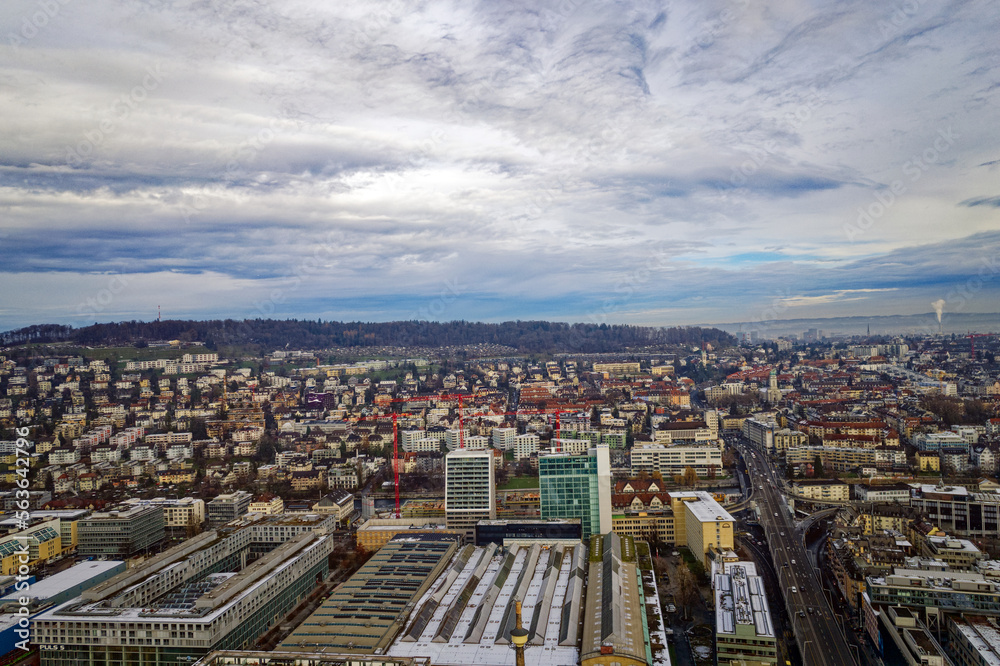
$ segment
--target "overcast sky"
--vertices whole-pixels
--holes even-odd
[[[2,0],[0,21],[0,330],[44,321],[83,325],[99,321],[164,318],[257,317],[363,320],[427,319],[600,321],[665,325],[802,317],[922,313],[942,299],[945,312],[1000,312],[1000,4],[992,0],[645,2],[386,2],[150,0]]]

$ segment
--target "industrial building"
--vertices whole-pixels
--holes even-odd
[[[507,547],[518,544],[527,545],[540,541],[548,543],[563,543],[571,545],[581,541],[581,522],[577,519],[531,520],[524,519],[516,520],[480,521],[476,526],[475,546],[486,546],[492,543]]]
[[[453,534],[414,533],[397,535],[387,543],[345,583],[337,588],[324,603],[285,639],[275,650],[297,652],[338,652],[346,654],[383,654],[406,623],[416,600],[436,581],[457,549],[461,537]]]
[[[606,535],[596,535],[590,539],[587,561],[588,571],[583,631],[579,663],[583,666],[618,664],[622,666],[645,666],[652,663],[652,653],[647,623],[644,593],[637,565],[634,540],[629,537],[621,537],[612,532]]]
[[[360,525],[355,533],[357,546],[367,551],[377,551],[385,545],[398,534],[421,532],[429,532],[455,534],[461,537],[466,534],[464,529],[449,529],[442,518],[372,518]]]
[[[536,544],[529,547],[519,546],[503,549],[494,544],[484,547],[467,546],[456,553],[447,569],[418,600],[401,635],[386,652],[393,657],[428,657],[434,665],[514,664],[515,655],[510,642],[510,631],[515,628],[515,601],[521,601],[525,628],[528,632],[526,654],[528,663],[579,664],[580,622],[583,603],[587,548],[578,541],[574,546]]]
[[[265,516],[254,514],[223,529],[203,533],[89,589],[76,598],[38,614],[32,622],[32,642],[40,646],[41,666],[78,666],[82,664],[140,664],[150,666],[185,664],[216,649],[245,649],[300,602],[326,574],[335,539],[329,534],[334,519],[315,515]],[[157,509],[144,508],[136,510],[161,512]]]
[[[127,566],[124,561],[106,560],[81,562],[65,570],[30,584],[26,589],[13,591],[0,599],[0,607],[16,611],[19,606],[28,606],[32,611],[60,604],[80,595],[83,591],[99,584],[125,571]]]

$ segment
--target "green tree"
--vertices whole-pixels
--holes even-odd
[[[814,477],[821,478],[825,476],[825,472],[821,456],[817,454],[814,459]]]

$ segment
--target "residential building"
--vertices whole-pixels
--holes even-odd
[[[318,513],[331,515],[335,516],[339,528],[348,527],[355,512],[354,502],[355,498],[353,494],[341,489],[334,489],[325,496],[318,502],[312,506],[312,510]]]
[[[493,428],[491,435],[493,446],[498,449],[504,451],[513,450],[517,433],[517,429],[512,427],[505,428]]]
[[[493,456],[490,450],[476,451],[460,449],[448,453],[445,458],[445,509],[447,525],[451,528],[464,530],[468,537],[473,537],[475,525],[479,520],[491,520],[496,518],[495,483]]]
[[[514,460],[519,461],[523,460],[534,454],[538,454],[540,440],[539,435],[532,433],[515,436],[514,447]]]
[[[821,479],[811,480],[794,480],[791,485],[793,493],[808,499],[847,502],[850,498],[850,485],[842,481]]]
[[[636,475],[641,472],[652,473],[657,472],[667,479],[682,474],[689,467],[693,468],[699,477],[714,477],[716,473],[722,469],[722,449],[716,445],[676,445],[666,446],[658,444],[637,445],[632,449],[631,462],[631,474]]]
[[[254,499],[250,504],[248,510],[249,513],[257,513],[267,515],[279,514],[283,513],[284,507],[284,503],[281,497],[270,494],[265,494]]]

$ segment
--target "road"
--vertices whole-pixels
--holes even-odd
[[[797,637],[805,666],[843,666],[856,664],[855,653],[858,647],[849,645],[824,593],[818,574],[806,552],[803,533],[796,525],[781,492],[781,480],[768,456],[741,438],[731,440],[742,453],[753,490],[751,499],[758,504],[760,515],[760,523],[766,534],[780,589],[787,608],[792,629]]]

